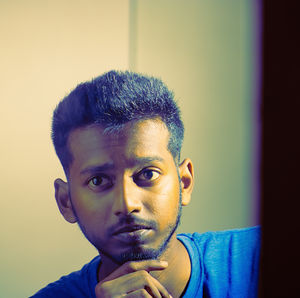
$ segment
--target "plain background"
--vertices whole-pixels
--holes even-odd
[[[263,1],[263,73],[262,96],[263,100],[262,113],[263,117],[262,140],[262,180],[261,195],[263,238],[261,260],[262,267],[260,296],[273,298],[298,297],[300,290],[299,275],[300,259],[299,255],[300,249],[299,235],[300,231],[299,218],[300,203],[299,205],[299,154],[300,150],[299,133],[299,113],[300,109],[299,92],[300,46],[299,23],[299,3],[295,1],[290,1],[283,5],[282,1],[267,0]]]
[[[258,93],[260,82],[259,62],[260,58],[260,23],[258,2],[249,0],[229,0],[225,1],[209,0],[191,0],[131,1],[127,0],[95,1],[65,0],[61,1],[14,0],[0,2],[0,25],[1,48],[0,63],[1,179],[0,218],[1,234],[0,259],[0,297],[26,297],[62,275],[78,269],[98,253],[83,237],[77,226],[66,223],[58,211],[54,198],[53,180],[57,177],[65,177],[52,147],[50,136],[51,114],[57,102],[79,83],[90,79],[112,69],[127,69],[158,76],[173,90],[181,108],[186,129],[185,141],[182,156],[190,157],[195,164],[196,183],[192,201],[184,210],[180,231],[191,232],[244,227],[258,223],[259,155],[259,131],[260,127]]]

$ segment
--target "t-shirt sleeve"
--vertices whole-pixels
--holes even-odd
[[[261,234],[259,226],[253,228],[201,234],[198,240],[201,244],[204,267],[204,296],[211,297],[257,297],[258,287],[259,264],[260,252],[260,242]]]
[[[49,298],[47,297],[66,298],[95,297],[94,289],[97,283],[97,270],[100,260],[98,256],[89,263],[83,266],[81,270],[73,272],[69,275],[63,276],[58,280],[54,282],[49,284],[45,287],[29,298]]]

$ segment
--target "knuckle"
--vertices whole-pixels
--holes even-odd
[[[141,289],[140,294],[139,296],[142,297],[146,298],[151,296],[149,294],[145,289]]]
[[[141,270],[140,273],[142,277],[146,280],[149,280],[149,275],[147,271],[145,270]]]
[[[107,284],[105,283],[98,283],[95,288],[95,293],[97,298],[103,297],[107,297],[108,291]]]
[[[138,267],[136,263],[132,262],[129,262],[125,265],[127,265],[127,269],[132,272],[133,271],[137,271],[138,269]]]

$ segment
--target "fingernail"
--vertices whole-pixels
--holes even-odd
[[[166,261],[160,261],[161,265],[167,267],[168,266],[168,262]]]

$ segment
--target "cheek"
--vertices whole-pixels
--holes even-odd
[[[152,197],[153,205],[153,213],[157,214],[162,218],[160,219],[165,219],[169,221],[173,221],[173,217],[176,217],[178,211],[179,203],[179,197],[180,195],[178,178],[177,177],[165,177],[157,187]]]
[[[79,220],[84,224],[88,224],[90,223],[96,224],[100,222],[104,223],[107,221],[107,217],[109,213],[109,206],[107,198],[101,197],[101,198],[97,195],[87,190],[83,189],[75,189],[71,192],[76,195],[72,195],[72,203]]]
[[[172,174],[172,176],[164,176],[159,185],[159,192],[164,199],[163,201],[168,201],[170,204],[176,202],[174,203],[178,203],[179,197],[179,183],[177,175],[175,178]]]

